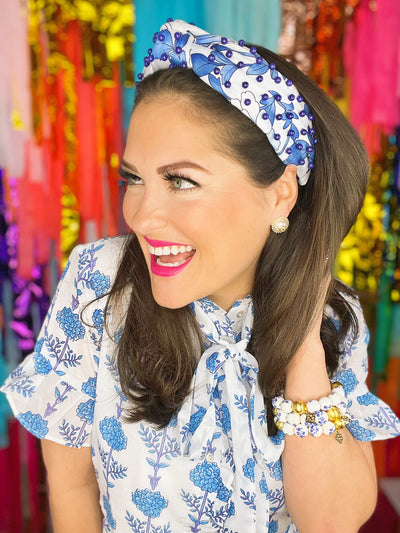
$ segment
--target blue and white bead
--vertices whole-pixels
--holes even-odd
[[[315,413],[315,423],[322,425],[328,422],[329,421],[328,414],[324,411],[320,410]]]
[[[303,438],[307,436],[308,434],[308,428],[307,426],[303,424],[298,424],[300,425],[295,426],[294,433],[297,437]]]
[[[314,413],[318,412],[321,408],[320,406],[320,402],[317,400],[312,400],[308,402],[307,403],[307,409],[309,413]]]
[[[318,437],[322,436],[323,432],[323,430],[321,426],[317,424],[312,423],[308,425],[308,430],[310,435],[314,437]]]
[[[336,428],[334,423],[330,421],[329,421],[322,425],[322,428],[324,435],[331,435],[335,433],[336,432]]]
[[[320,406],[321,410],[326,411],[332,407],[333,405],[332,399],[329,397],[322,397],[319,401]]]

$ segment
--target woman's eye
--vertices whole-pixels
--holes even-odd
[[[171,188],[175,191],[192,189],[198,186],[195,182],[188,178],[180,177],[182,176],[170,175],[166,175],[165,180],[169,182],[171,186]]]
[[[132,175],[132,176],[127,177],[126,180],[128,186],[131,185],[136,185],[142,183],[142,179],[137,176]]]
[[[119,169],[119,174],[121,178],[121,181],[125,183],[128,186],[132,186],[137,185],[142,183],[142,179],[138,176],[131,173],[122,168]]]

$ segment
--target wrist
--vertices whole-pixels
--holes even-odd
[[[331,390],[331,386],[326,366],[325,357],[325,352],[321,340],[315,342],[302,345],[288,366],[286,374],[286,378],[284,394],[285,398],[294,401],[300,400],[306,402],[312,399],[325,396],[329,394]]]

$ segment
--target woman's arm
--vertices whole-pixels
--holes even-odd
[[[42,440],[42,450],[48,477],[50,507],[54,530],[54,533],[101,533],[103,517],[99,503],[99,490],[92,463],[90,446],[77,449],[58,444],[48,440]]]
[[[338,443],[334,435],[317,437],[309,436],[302,438],[295,436],[286,436],[282,460],[284,493],[289,514],[301,533],[355,533],[372,513],[376,504],[377,485],[374,461],[371,443],[357,441],[347,430],[342,429],[343,443]],[[285,390],[285,397],[293,401],[300,400],[305,402],[329,395],[331,388],[325,363],[325,355],[319,333],[322,316],[322,310],[315,321],[310,332],[288,368]]]

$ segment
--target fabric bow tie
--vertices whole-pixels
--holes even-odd
[[[191,394],[184,403],[177,417],[176,426],[179,432],[182,453],[191,459],[211,464],[218,464],[221,469],[221,489],[218,497],[224,501],[228,501],[230,495],[235,494],[234,501],[240,501],[244,494],[251,498],[263,491],[263,498],[258,498],[254,505],[250,505],[241,525],[238,531],[264,531],[269,511],[268,493],[264,471],[279,459],[283,448],[281,442],[272,447],[268,436],[263,397],[257,383],[258,364],[256,360],[246,349],[251,336],[253,320],[253,306],[249,296],[239,304],[240,311],[236,312],[235,307],[227,314],[208,299],[199,300],[192,304],[194,314],[203,332],[209,343],[200,360],[193,378]],[[251,521],[249,513],[253,514],[254,529],[250,528]],[[238,321],[242,323],[238,333]]]

